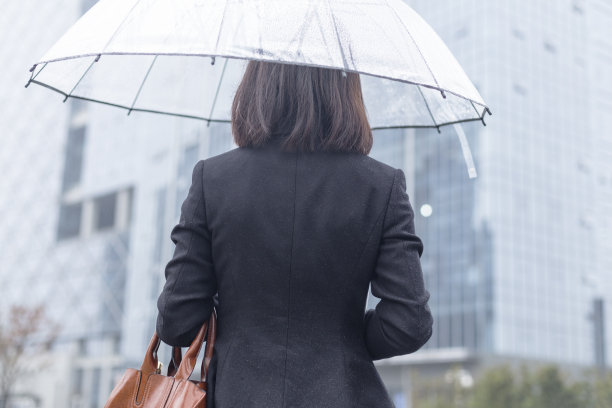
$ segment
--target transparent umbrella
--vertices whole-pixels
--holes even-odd
[[[65,99],[76,98],[103,103],[126,109],[128,114],[134,111],[152,112],[201,119],[209,122],[230,122],[230,110],[233,96],[248,60],[259,60],[331,68],[360,74],[367,113],[373,130],[388,128],[437,128],[439,133],[441,126],[476,120],[484,122],[484,115],[492,113],[453,55],[432,28],[413,10],[400,0],[101,0],[81,17],[31,69],[28,82],[44,86],[62,94]],[[471,177],[475,177],[471,155],[461,128],[456,124]]]

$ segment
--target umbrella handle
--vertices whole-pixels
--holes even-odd
[[[460,124],[457,123],[453,125],[459,139],[461,146],[464,158],[468,171],[469,178],[476,178],[477,175],[470,148],[465,134]]]

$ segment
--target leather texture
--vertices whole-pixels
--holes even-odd
[[[393,408],[393,403],[374,365],[374,360],[415,352],[431,337],[433,321],[420,263],[424,245],[414,229],[414,213],[406,191],[404,172],[362,154],[333,152],[285,152],[280,148],[281,135],[262,147],[240,147],[219,155],[198,161],[193,170],[191,187],[182,205],[180,219],[169,235],[177,247],[165,270],[166,282],[158,301],[157,332],[163,341],[174,346],[187,346],[215,306],[218,313],[218,333],[210,366],[207,402],[210,408]],[[369,284],[374,295],[382,300],[373,309],[365,310]]]
[[[207,321],[202,325],[183,358],[180,347],[173,348],[172,362],[169,366],[166,376],[162,375],[158,367],[157,351],[160,344],[160,340],[156,333],[152,337],[140,370],[129,368],[115,387],[106,403],[104,408],[206,408],[207,382],[207,376],[216,338],[216,315],[214,311]],[[192,373],[206,335],[206,346],[199,381],[189,379]],[[179,366],[172,367],[172,363]]]

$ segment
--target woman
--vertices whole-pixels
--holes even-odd
[[[187,347],[214,307],[218,308],[218,331],[209,373],[210,386],[206,403],[215,408],[322,408],[394,407],[372,361],[417,351],[431,336],[433,322],[420,264],[423,245],[414,228],[414,214],[406,192],[404,172],[368,157],[373,142],[363,103],[359,75],[327,69],[252,61],[248,64],[232,105],[232,129],[237,148],[195,164],[191,188],[182,206],[180,220],[170,234],[177,248],[166,268],[166,282],[158,301],[157,334],[166,344]],[[381,299],[376,308],[364,311],[370,282],[373,295]]]

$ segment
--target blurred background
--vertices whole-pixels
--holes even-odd
[[[493,407],[612,407],[612,331],[612,3],[608,0],[503,1],[449,0],[408,0],[409,4],[441,35],[492,110],[486,128],[479,121],[463,124],[479,177],[470,180],[454,127],[437,130],[407,129],[376,131],[371,156],[406,172],[408,194],[415,211],[416,232],[424,241],[422,265],[435,323],[432,337],[422,349],[409,355],[377,361],[376,366],[398,408]],[[169,231],[177,222],[196,161],[234,149],[229,125],[143,113],[126,114],[122,109],[72,99],[62,104],[62,96],[38,86],[25,87],[31,66],[96,0],[5,0],[0,7],[0,283],[0,408],[53,407],[102,408],[117,379],[127,367],[139,367],[155,326],[156,300],[164,281],[163,271],[174,250]],[[378,300],[370,294],[367,307],[373,308]],[[164,363],[169,350],[161,350]]]

